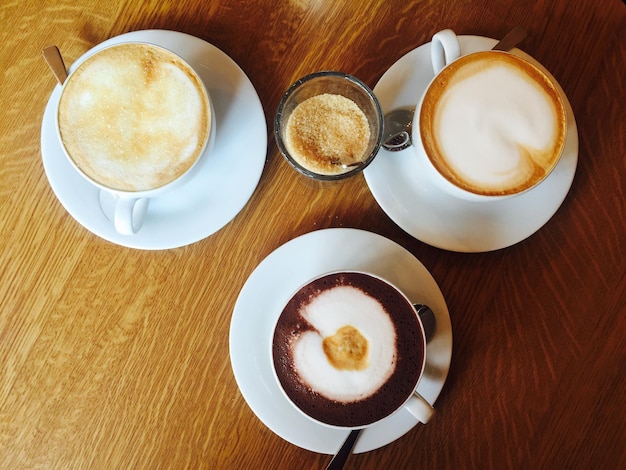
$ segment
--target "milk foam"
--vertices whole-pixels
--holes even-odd
[[[302,380],[315,391],[329,399],[344,402],[350,402],[364,399],[376,392],[388,379],[395,370],[396,360],[396,332],[388,314],[377,300],[367,295],[359,289],[349,286],[339,286],[322,292],[303,308],[302,317],[312,324],[316,331],[306,331],[296,339],[293,348],[294,365]],[[346,324],[356,328],[369,342],[369,364],[364,370],[339,370],[332,366],[324,354],[322,343],[324,337],[334,335],[337,330]]]
[[[185,172],[196,160],[208,135],[209,108],[207,99],[197,78],[184,63],[172,54],[146,45],[126,45],[109,49],[90,58],[70,77],[62,96],[59,113],[59,127],[61,136],[70,156],[81,170],[97,182],[111,188],[130,191],[157,188],[172,181]]]
[[[442,73],[441,84],[428,92],[434,97],[432,113],[432,137],[425,135],[425,146],[434,146],[438,151],[432,150],[436,166],[444,165],[457,183],[469,190],[494,194],[520,190],[531,185],[550,171],[557,160],[564,137],[564,112],[555,90],[536,69],[509,54],[486,52],[460,58],[458,68],[453,65]]]

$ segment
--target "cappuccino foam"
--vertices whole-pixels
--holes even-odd
[[[545,76],[530,64],[509,54],[490,51],[463,57],[443,71],[426,94],[422,106],[420,125],[424,147],[432,162],[443,175],[462,188],[475,193],[492,195],[516,193],[530,187],[543,178],[557,163],[565,138],[565,112],[557,91]]]
[[[88,58],[70,77],[65,85],[60,101],[58,118],[60,137],[70,157],[81,171],[97,183],[116,190],[135,191],[155,189],[174,181],[188,170],[201,154],[209,134],[211,116],[208,97],[199,78],[191,68],[177,56],[161,48],[146,44],[124,44],[105,49]]]
[[[336,426],[360,426],[370,424],[387,416],[400,407],[416,387],[424,360],[423,334],[413,306],[391,286],[377,278],[362,273],[344,272],[324,276],[311,282],[299,290],[283,309],[275,328],[272,346],[274,369],[283,389],[292,402],[306,414],[319,421]]]

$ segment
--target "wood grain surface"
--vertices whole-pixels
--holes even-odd
[[[436,405],[436,418],[381,449],[352,456],[346,468],[577,468],[623,468],[626,461],[626,142],[626,6],[620,0],[426,0],[336,0],[183,0],[176,2],[117,0],[4,0],[0,2],[0,104],[0,469],[324,468],[330,457],[298,448],[275,435],[254,415],[238,390],[230,364],[228,342],[230,320],[239,291],[254,268],[273,250],[299,235],[329,227],[356,227],[378,233],[404,246],[428,268],[445,294],[452,320],[454,348],[450,374]],[[514,246],[491,253],[461,254],[434,248],[406,234],[379,207],[362,176],[332,186],[318,187],[294,172],[279,155],[272,137],[273,115],[283,91],[299,76],[326,68],[352,73],[372,86],[395,61],[442,29],[497,38],[520,23],[530,32],[521,47],[551,71],[566,92],[577,120],[580,143],[578,167],[571,191],[553,218],[535,234]],[[43,169],[40,146],[41,117],[55,82],[40,53],[45,46],[57,44],[69,65],[92,46],[121,33],[152,28],[180,31],[202,38],[224,51],[246,72],[260,96],[268,126],[267,160],[259,185],[243,210],[217,233],[189,246],[163,251],[134,250],[112,244],[87,231],[68,214],[53,193]]]

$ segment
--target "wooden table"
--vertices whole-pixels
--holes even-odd
[[[382,235],[410,251],[430,271],[447,299],[454,336],[453,360],[431,424],[416,426],[393,444],[351,457],[347,468],[618,468],[626,463],[626,297],[625,288],[626,228],[626,110],[625,103],[626,5],[618,0],[498,1],[291,1],[189,0],[174,2],[44,0],[28,2],[3,2],[0,9],[2,47],[0,205],[0,468],[37,468],[324,468],[330,456],[302,449],[278,437],[255,416],[238,389],[229,358],[229,328],[235,302],[248,277],[264,258],[289,240],[309,232],[333,227],[360,228]],[[537,233],[510,247],[486,253],[460,253],[433,247],[408,235],[382,211],[362,176],[330,187],[318,188],[292,170],[278,153],[272,137],[273,115],[283,91],[298,77],[321,69],[337,69],[356,75],[373,87],[389,67],[440,29],[497,38],[519,23],[530,34],[520,47],[548,68],[564,88],[576,117],[580,142],[578,166],[571,189],[559,210]],[[213,44],[239,64],[256,88],[267,119],[268,154],[259,184],[244,209],[216,233],[191,245],[167,250],[138,250],[115,245],[84,229],[58,202],[43,169],[40,146],[41,119],[55,82],[40,54],[43,46],[58,44],[68,65],[93,46],[118,34],[142,29],[165,29],[189,33]]]

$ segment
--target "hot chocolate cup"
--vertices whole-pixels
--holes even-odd
[[[131,235],[140,231],[151,199],[177,189],[193,178],[201,168],[201,163],[212,147],[215,136],[215,118],[210,96],[202,80],[191,65],[178,55],[159,46],[141,42],[124,42],[103,48],[93,48],[78,59],[62,87],[56,120],[57,136],[66,157],[75,170],[87,181],[99,189],[115,201],[114,213],[111,218],[116,230],[121,234]]]
[[[430,180],[439,188],[456,197],[472,201],[490,201],[513,197],[532,189],[545,180],[558,163],[565,144],[567,128],[565,107],[558,88],[548,74],[526,59],[509,52],[490,50],[461,55],[457,36],[450,30],[443,30],[433,36],[431,54],[435,76],[419,100],[412,124],[413,141],[418,148],[418,157],[424,161],[423,167]]]
[[[435,410],[416,390],[423,374],[426,361],[426,341],[423,325],[411,301],[396,286],[375,275],[359,271],[339,271],[321,275],[303,284],[288,300],[282,310],[273,329],[270,354],[275,379],[285,398],[299,414],[318,424],[335,429],[363,429],[371,426],[402,410],[406,410],[422,423],[428,422]],[[361,360],[368,364],[361,367]]]

